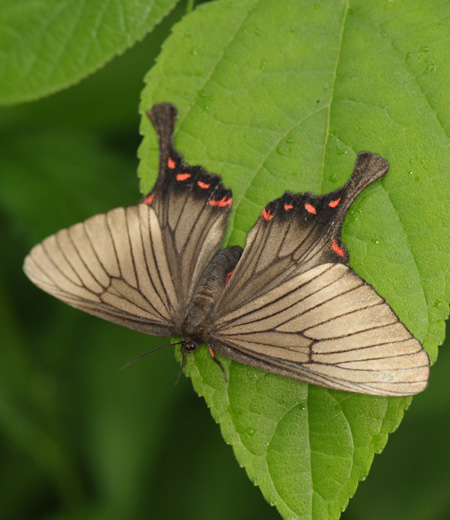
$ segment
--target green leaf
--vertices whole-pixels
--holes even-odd
[[[176,4],[178,0],[119,0],[112,2],[105,0],[90,0],[86,2],[74,2],[70,0],[47,0],[43,2],[30,2],[26,0],[3,0],[1,5],[0,32],[0,104],[8,104],[35,99],[72,85],[93,72],[140,40],[160,22]]]
[[[352,207],[343,227],[343,239],[350,251],[352,267],[381,293],[435,361],[444,333],[444,320],[448,314],[450,258],[449,198],[450,181],[446,171],[450,162],[449,141],[450,101],[447,35],[450,29],[449,4],[430,0],[425,2],[301,1],[226,0],[202,6],[176,26],[148,77],[142,100],[142,113],[156,102],[168,101],[178,105],[180,116],[176,131],[176,146],[191,164],[199,164],[222,175],[225,184],[233,189],[235,205],[229,221],[228,244],[242,243],[264,205],[287,190],[323,193],[341,186],[350,176],[356,154],[363,149],[378,153],[390,160],[390,171],[384,179],[365,190]],[[383,450],[389,433],[397,429],[410,398],[377,398],[331,391],[267,374],[221,358],[230,378],[228,385],[204,348],[189,359],[187,370],[199,395],[203,395],[227,442],[232,445],[239,463],[285,519],[338,519],[361,479],[367,476],[374,454]],[[155,136],[145,116],[141,127],[145,137],[140,149],[142,192],[148,191],[156,179],[157,155]]]
[[[162,43],[170,33],[172,25],[181,18],[185,10],[186,5],[180,2],[157,27],[140,42],[136,44],[124,54],[115,58],[99,70],[75,86],[46,97],[32,103],[23,103],[0,108],[0,132],[10,125],[25,129],[31,125],[41,129],[55,126],[61,130],[65,128],[73,132],[75,128],[100,131],[109,135],[127,132],[137,135],[136,131],[139,117],[135,108],[142,89],[143,77],[153,63],[160,50]],[[130,146],[130,152],[135,155],[136,144],[133,152]]]

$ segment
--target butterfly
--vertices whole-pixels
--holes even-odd
[[[74,307],[104,319],[144,333],[160,336],[180,335],[183,359],[203,344],[208,345],[212,358],[220,365],[215,353],[256,368],[327,388],[380,396],[413,395],[427,388],[430,360],[421,345],[401,322],[388,304],[348,266],[349,255],[340,238],[343,220],[353,201],[364,188],[385,175],[389,167],[387,160],[376,154],[365,152],[358,154],[352,176],[341,189],[319,196],[308,193],[286,193],[266,206],[248,234],[245,247],[234,246],[219,250],[226,230],[226,220],[232,205],[232,192],[223,185],[219,176],[208,172],[202,167],[188,165],[172,143],[177,111],[174,105],[163,103],[154,105],[148,115],[157,132],[160,156],[158,179],[153,188],[137,205],[117,208],[55,233],[33,248],[24,263],[25,273],[38,287]]]

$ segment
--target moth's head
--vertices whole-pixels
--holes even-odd
[[[183,339],[181,348],[183,355],[191,353],[195,351],[199,344],[200,343],[188,337]]]
[[[178,382],[181,374],[183,370],[186,365],[186,360],[187,354],[191,353],[195,351],[199,344],[200,343],[188,337],[182,339],[181,345],[182,361],[176,382],[176,385]]]

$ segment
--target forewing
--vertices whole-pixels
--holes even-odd
[[[399,320],[388,304],[367,284],[346,265],[326,262],[296,276],[250,301],[239,309],[220,318],[211,334],[209,344],[220,353],[239,362],[302,381],[334,389],[374,395],[395,396],[416,394],[426,388],[429,374],[428,356],[419,343]]]
[[[123,208],[117,208],[105,214],[97,215],[51,236],[33,248],[25,260],[24,269],[30,280],[42,289],[72,306],[112,322],[143,332],[156,335],[171,335],[177,331],[173,317],[178,306],[176,291],[170,273],[159,223],[154,210],[145,204]]]

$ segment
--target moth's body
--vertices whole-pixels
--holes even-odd
[[[58,232],[34,247],[25,261],[24,269],[29,278],[39,287],[75,307],[118,324],[149,334],[161,336],[181,335],[184,358],[203,343],[219,354],[250,366],[323,387],[373,395],[395,396],[416,394],[426,388],[429,374],[429,362],[427,354],[385,301],[348,266],[349,255],[340,238],[342,223],[350,206],[361,191],[385,175],[389,166],[387,160],[368,151],[358,154],[352,175],[343,187],[323,195],[287,192],[267,205],[248,234],[245,248],[233,247],[219,251],[226,229],[226,220],[232,205],[232,192],[223,185],[219,176],[208,172],[201,167],[188,165],[173,145],[173,132],[177,111],[173,105],[162,103],[154,106],[148,115],[157,132],[160,152],[159,174],[155,186],[138,205],[115,209]]]
[[[185,352],[192,352],[200,345],[208,342],[208,336],[211,326],[211,313],[218,298],[225,288],[227,278],[234,269],[242,253],[242,248],[239,246],[235,246],[219,251],[214,257],[205,270],[196,287],[192,301],[187,310],[186,317],[178,334],[182,337],[183,342],[182,347]]]

